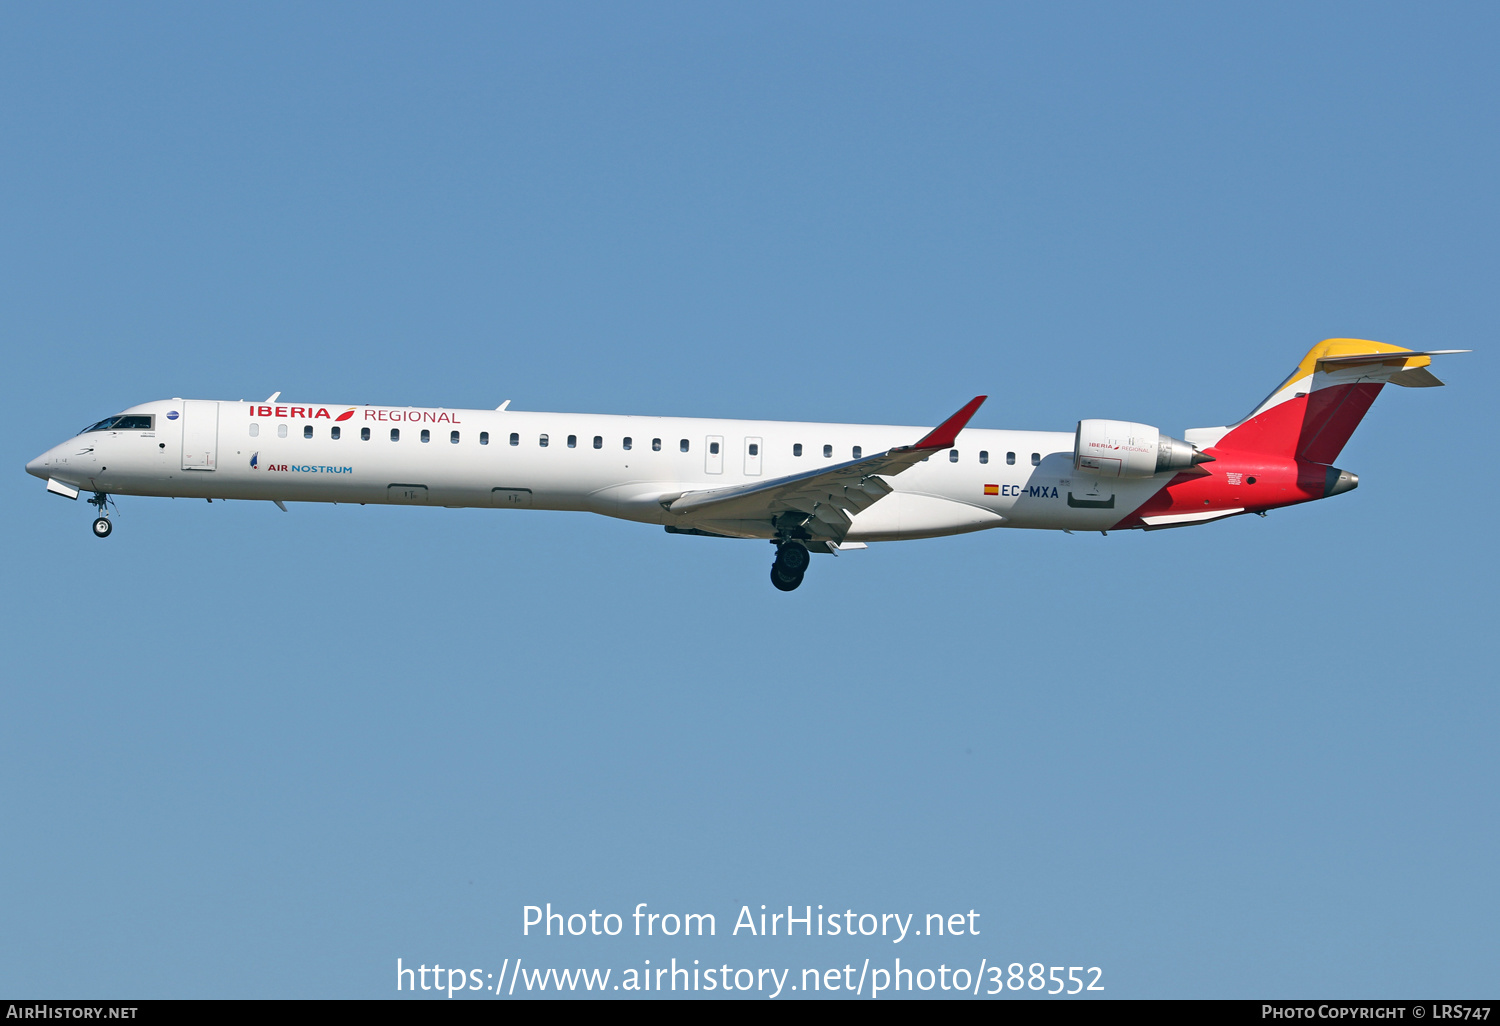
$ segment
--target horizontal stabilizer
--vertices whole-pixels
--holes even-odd
[[[1389,383],[1405,387],[1440,387],[1445,384],[1426,368],[1417,367],[1403,370],[1390,376]]]
[[[1318,369],[1329,369],[1371,364],[1389,364],[1394,367],[1405,363],[1414,358],[1465,353],[1472,350],[1434,350],[1432,351],[1412,351],[1380,352],[1363,354],[1319,357],[1316,361]]]

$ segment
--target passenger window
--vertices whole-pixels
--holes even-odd
[[[430,443],[430,430],[426,429],[422,429],[420,433],[420,441],[423,443]]]
[[[1040,466],[1041,458],[1039,453],[1033,452],[1031,455],[1031,465],[1036,466]]]
[[[759,445],[755,443],[751,443],[748,448],[748,454],[751,456],[755,456],[759,455]]]
[[[509,435],[509,444],[512,446],[519,446],[519,433],[514,432]]]
[[[803,454],[803,447],[801,443],[795,443],[793,447],[793,453],[794,457],[801,457]]]
[[[339,440],[341,437],[341,428],[335,425],[331,429],[330,435],[333,440]]]
[[[603,441],[601,436],[594,436],[593,441],[593,448],[597,449],[601,449]]]
[[[282,438],[286,438],[288,433],[286,423],[278,424],[278,437]]]
[[[632,446],[632,437],[626,436],[623,440],[622,445],[624,450],[631,450]]]
[[[460,431],[455,430],[450,433],[450,442],[453,444],[458,444],[460,440]]]
[[[390,440],[393,442],[399,442],[400,436],[400,429],[392,428],[390,432]]]
[[[577,435],[568,435],[566,444],[568,448],[576,448],[577,440]]]
[[[313,437],[313,426],[310,424],[304,426],[303,438],[310,439]]]
[[[852,449],[852,457],[857,460],[862,458],[862,446],[854,446]]]
[[[484,446],[489,444],[489,432],[480,432],[479,444]]]
[[[547,447],[549,444],[549,435],[544,433],[539,435],[539,447]]]
[[[823,454],[824,458],[832,458],[832,446],[826,443],[823,448]]]
[[[661,451],[661,438],[653,438],[652,443],[652,451]]]
[[[719,454],[720,448],[720,444],[717,442],[711,442],[709,446],[710,454],[715,455]]]
[[[979,454],[979,464],[987,464],[989,457],[988,451],[981,450]]]
[[[680,440],[680,451],[685,453],[690,451],[690,444],[688,439],[685,438]]]
[[[363,427],[361,430],[361,441],[369,441],[371,437],[371,430],[367,427]]]
[[[956,448],[949,451],[949,461],[956,464],[959,460],[959,452]]]
[[[1006,461],[1007,465],[1014,465],[1016,461],[1016,454],[1013,452],[1006,452]]]
[[[250,437],[258,437],[259,431],[259,427],[258,423],[251,423],[249,426],[249,433]]]

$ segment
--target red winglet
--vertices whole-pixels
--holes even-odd
[[[975,397],[956,413],[930,432],[910,448],[915,449],[940,449],[952,447],[957,435],[964,427],[987,398],[984,394]]]

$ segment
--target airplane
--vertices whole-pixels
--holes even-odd
[[[661,526],[673,534],[768,540],[776,547],[770,581],[783,592],[800,586],[813,554],[837,554],[876,542],[936,537],[1001,528],[1101,531],[1189,527],[1338,495],[1358,487],[1358,476],[1332,465],[1384,384],[1427,388],[1444,384],[1430,372],[1431,357],[1469,350],[1416,351],[1369,340],[1329,339],[1319,343],[1248,417],[1232,425],[1187,430],[1179,440],[1149,425],[1104,419],[1080,419],[1072,433],[968,428],[985,397],[978,395],[935,428],[510,411],[509,400],[493,410],[281,403],[279,391],[262,402],[171,399],[140,404],[94,424],[26,464],[27,472],[46,481],[47,492],[73,500],[90,491],[95,537],[110,536],[112,495],[272,501],[284,512],[291,501],[581,511]]]

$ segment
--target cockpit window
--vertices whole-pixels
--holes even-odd
[[[154,420],[153,415],[120,415],[103,420],[87,428],[83,433],[108,430],[153,430]]]

